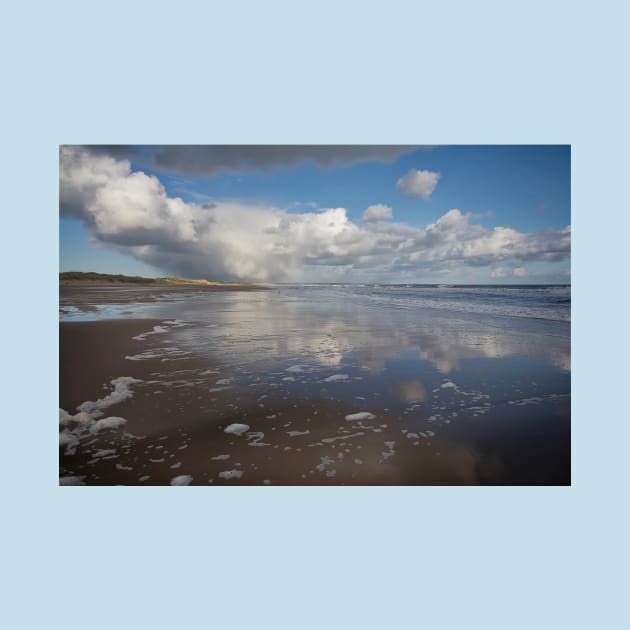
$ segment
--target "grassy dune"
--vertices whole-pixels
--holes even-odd
[[[149,278],[138,276],[128,276],[121,274],[105,274],[93,272],[79,272],[72,271],[59,273],[59,281],[63,283],[68,282],[82,281],[97,282],[121,283],[142,284],[158,284],[226,287],[236,286],[240,287],[245,286],[257,286],[253,283],[212,281],[204,279],[189,279],[173,277]]]

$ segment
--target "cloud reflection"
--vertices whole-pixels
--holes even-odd
[[[490,325],[481,318],[469,319],[427,309],[415,311],[368,307],[352,302],[333,299],[322,293],[319,301],[305,301],[277,292],[209,294],[194,302],[183,301],[169,306],[169,316],[198,321],[202,325],[183,328],[177,332],[181,342],[195,347],[196,352],[229,353],[234,363],[299,361],[316,367],[337,368],[344,364],[354,364],[360,368],[376,372],[384,370],[388,360],[404,356],[428,361],[444,375],[462,367],[462,362],[471,359],[498,359],[518,356],[543,360],[566,372],[570,371],[570,341],[568,337],[536,333],[524,318],[513,318],[509,329]],[[423,395],[421,382],[407,381],[395,385],[392,393],[406,400],[420,400]]]

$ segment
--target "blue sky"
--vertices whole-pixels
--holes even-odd
[[[570,262],[570,146],[441,146],[431,147],[351,148],[272,148],[268,151],[243,147],[64,147],[61,154],[60,269],[148,275],[181,275],[227,279],[285,281],[498,282],[569,282]],[[401,183],[401,177],[414,181],[420,171],[433,182],[427,189]],[[363,220],[367,207],[388,206],[381,220]],[[329,209],[345,209],[333,215]]]

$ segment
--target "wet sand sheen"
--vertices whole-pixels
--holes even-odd
[[[73,454],[60,450],[61,477],[75,477],[88,484],[169,484],[174,477],[184,484],[445,484],[566,482],[566,462],[560,461],[557,475],[538,480],[534,472],[515,477],[507,473],[500,456],[479,453],[472,441],[438,436],[427,411],[422,419],[420,432],[415,425],[411,430],[399,412],[370,400],[368,411],[362,401],[334,397],[335,388],[352,387],[347,378],[316,379],[317,386],[295,396],[292,380],[308,379],[301,369],[284,372],[292,375],[265,378],[180,350],[173,344],[170,333],[179,325],[155,319],[68,323],[60,324],[61,366],[60,407],[73,415],[82,403],[104,398],[112,391],[111,381],[125,375],[142,382],[132,383],[133,394],[106,410],[127,422],[121,427],[86,434]],[[412,399],[421,395],[413,381],[402,388],[402,396]],[[499,405],[491,414],[507,413],[517,421],[520,410]],[[244,424],[248,427],[242,435],[224,432],[231,424]],[[516,439],[532,439],[517,432]],[[363,412],[374,416],[354,416]]]

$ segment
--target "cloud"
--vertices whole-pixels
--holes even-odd
[[[397,183],[397,188],[405,194],[415,197],[420,197],[426,200],[430,198],[441,176],[440,173],[426,170],[418,170],[411,168],[408,173],[399,179]]]
[[[402,155],[417,148],[412,146],[358,145],[224,145],[207,146],[197,145],[162,146],[154,156],[154,167],[158,170],[167,170],[199,176],[210,176],[220,172],[237,173],[293,167],[303,163],[312,163],[320,167],[349,166],[363,162],[393,162]]]
[[[496,267],[491,271],[490,276],[492,278],[504,278],[510,276],[510,270],[503,267]],[[515,277],[525,277],[529,275],[528,270],[524,267],[516,267],[511,270],[511,275]]]
[[[131,145],[106,145],[84,145],[83,148],[95,154],[104,155],[108,155],[115,158],[131,158],[138,155],[138,149]]]
[[[80,218],[88,225],[95,241],[162,269],[165,273],[193,277],[271,281],[347,280],[446,277],[463,269],[520,265],[528,261],[562,261],[570,256],[571,228],[525,233],[506,227],[487,228],[458,209],[451,209],[434,222],[422,228],[391,221],[352,222],[343,207],[292,213],[284,208],[243,203],[227,200],[203,205],[168,196],[158,178],[133,169],[128,161],[70,146],[60,148],[60,208],[62,215]]]
[[[369,206],[365,211],[363,215],[363,221],[373,221],[391,219],[392,217],[392,209],[388,205],[378,204]]]
[[[193,206],[185,203],[179,198],[168,198],[158,178],[139,172],[132,172],[128,160],[117,160],[107,155],[102,156],[69,147],[62,147],[60,153],[60,200],[62,213],[85,219],[98,237],[102,240],[123,245],[133,245],[140,242],[154,244],[180,242],[189,242],[195,234]]]

